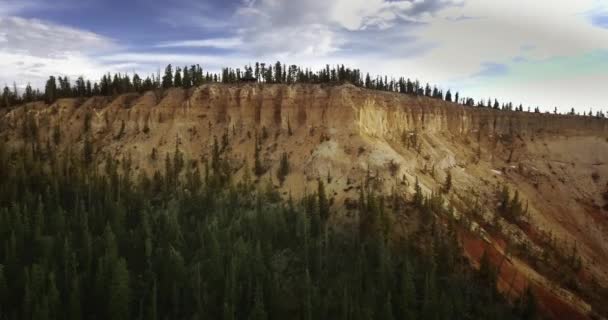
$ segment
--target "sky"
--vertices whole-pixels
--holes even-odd
[[[548,110],[570,111],[608,110],[608,0],[269,0],[0,0],[0,85],[16,83],[22,89],[28,82],[39,88],[51,74],[98,79],[105,72],[153,73],[167,64],[180,65],[200,64],[204,70],[218,71],[223,67],[239,67],[259,61],[271,63],[277,61],[318,69],[326,65],[342,64],[372,75],[404,76],[437,85],[444,90],[460,91],[462,97],[493,98]]]

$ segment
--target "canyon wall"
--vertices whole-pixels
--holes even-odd
[[[16,131],[23,126],[24,113],[30,114],[36,123],[41,135],[48,137],[53,124],[59,124],[68,132],[72,142],[80,140],[79,132],[87,112],[92,112],[91,127],[97,134],[118,133],[124,120],[126,132],[140,131],[144,128],[177,131],[200,126],[221,126],[227,128],[265,127],[269,129],[280,129],[310,127],[321,127],[357,131],[378,138],[397,138],[404,132],[445,133],[457,136],[488,137],[495,135],[510,135],[531,136],[547,134],[574,136],[591,135],[603,137],[608,136],[608,121],[591,117],[496,111],[488,108],[467,107],[435,99],[367,90],[348,85],[340,86],[298,85],[249,85],[233,86],[218,84],[209,84],[192,90],[172,89],[162,95],[149,92],[141,95],[127,94],[115,98],[97,97],[85,99],[62,99],[50,106],[43,103],[32,103],[3,113],[0,128]],[[2,134],[7,134],[8,130],[2,130]]]

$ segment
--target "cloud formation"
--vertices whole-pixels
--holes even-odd
[[[345,0],[327,1],[323,0],[295,1],[261,0],[257,1],[247,1],[235,11],[235,19],[242,22],[238,34],[250,44],[256,52],[273,53],[286,57],[300,57],[310,55],[322,57],[335,53],[342,54],[343,49],[354,50],[362,46],[361,40],[372,42],[379,37],[364,38],[363,34],[374,35],[386,39],[386,35],[395,35],[397,30],[404,37],[400,40],[408,40],[409,28],[418,23],[423,23],[438,12],[447,7],[458,5],[458,3],[448,0],[422,0],[400,1],[368,0]]]
[[[24,11],[25,9],[33,7],[34,3],[30,1],[22,0],[24,1],[16,0],[3,0],[0,4],[0,17],[5,16],[7,16],[11,15]]]
[[[26,81],[38,86],[51,74],[60,74],[75,77],[81,75],[85,75],[97,77],[106,71],[106,67],[116,67],[103,65],[97,62],[92,54],[96,54],[108,50],[117,49],[116,45],[112,40],[91,32],[81,30],[58,25],[35,19],[29,19],[12,17],[0,17],[0,71],[0,85],[9,84],[15,81],[19,82],[20,87],[24,86]]]
[[[604,0],[542,0],[538,1],[514,0],[246,0],[220,1],[177,0],[169,4],[159,0],[140,1],[141,9],[157,8],[156,14],[137,22],[137,30],[157,30],[144,34],[133,34],[127,29],[105,36],[87,30],[86,19],[82,19],[82,26],[64,26],[62,20],[18,18],[22,13],[34,10],[31,4],[40,0],[0,0],[0,53],[4,58],[0,65],[4,72],[0,79],[27,79],[60,71],[71,75],[81,73],[94,78],[103,71],[127,71],[150,72],[169,63],[180,65],[198,63],[208,70],[217,72],[221,66],[237,67],[256,61],[272,62],[278,60],[314,68],[330,64],[345,64],[375,75],[404,76],[438,84],[445,89],[459,90],[463,95],[486,99],[490,96],[503,100],[550,107],[557,104],[582,108],[603,103],[604,96],[594,91],[588,92],[608,71],[608,9]],[[574,98],[564,98],[564,87],[574,79],[580,89],[571,91]],[[577,98],[577,92],[586,92],[585,98]],[[36,6],[36,11],[45,12],[44,6]],[[537,92],[555,92],[551,97]],[[151,21],[150,28],[139,25]]]
[[[230,49],[242,47],[244,43],[241,38],[235,37],[230,38],[215,38],[195,40],[189,40],[177,41],[163,42],[155,46],[161,48],[182,48],[186,47],[195,48],[209,48]]]
[[[63,55],[67,53],[82,52],[97,52],[110,49],[116,45],[109,39],[91,32],[76,29],[48,23],[34,19],[28,19],[16,17],[0,17],[0,35],[3,40],[0,44],[0,49],[4,52],[10,52],[41,57],[51,57]]]

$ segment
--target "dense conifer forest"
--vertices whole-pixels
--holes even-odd
[[[121,158],[99,155],[94,159],[86,151],[61,156],[35,144],[16,151],[0,143],[0,319],[397,319],[532,319],[536,317],[536,303],[529,290],[518,301],[508,301],[496,291],[496,273],[486,258],[482,260],[480,270],[474,270],[462,255],[456,235],[458,224],[444,207],[439,193],[426,198],[418,185],[411,201],[399,203],[397,199],[375,193],[369,181],[361,181],[357,206],[358,224],[337,225],[328,221],[337,209],[331,205],[321,179],[316,191],[301,199],[280,195],[269,182],[253,183],[254,169],[236,177],[224,154],[231,144],[228,139],[214,144],[211,159],[201,167],[185,157],[179,149],[165,157],[165,169],[150,175],[136,174],[128,155]],[[394,233],[390,210],[408,211],[419,219],[421,227],[405,238]],[[285,157],[279,173],[289,175],[289,163]]]
[[[29,83],[21,93],[14,82],[12,89],[5,85],[0,95],[0,109],[34,101],[45,101],[50,104],[59,98],[78,97],[107,96],[125,93],[142,92],[180,87],[186,89],[199,86],[205,83],[238,83],[247,82],[273,84],[294,84],[301,83],[324,84],[338,84],[349,83],[362,88],[400,93],[443,100],[472,107],[491,108],[497,110],[524,112],[524,105],[507,102],[500,103],[497,99],[487,98],[476,100],[470,97],[461,96],[459,92],[453,93],[450,89],[445,92],[437,87],[404,77],[397,79],[381,76],[371,77],[369,73],[364,76],[360,70],[347,68],[343,65],[329,66],[317,71],[295,65],[286,65],[279,62],[269,64],[256,62],[253,67],[249,64],[242,69],[223,68],[221,74],[204,72],[200,65],[194,65],[174,68],[169,64],[162,73],[151,74],[144,79],[135,72],[132,77],[127,74],[106,74],[96,83],[79,76],[73,85],[67,76],[49,76],[43,91],[33,88]],[[583,112],[582,116],[606,117],[606,113],[600,110],[594,112],[591,108],[588,112]],[[528,107],[527,112],[541,113],[540,108],[536,107],[532,110]],[[568,115],[581,115],[572,108]],[[559,113],[555,107],[554,114]]]

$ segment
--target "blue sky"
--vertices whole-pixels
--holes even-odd
[[[199,63],[207,70],[216,71],[223,66],[239,67],[257,61],[273,62],[277,60],[315,68],[328,64],[344,64],[372,74],[403,75],[439,85],[445,89],[459,90],[463,95],[486,99],[490,97],[552,110],[556,106],[564,112],[573,107],[581,110],[608,110],[604,92],[608,83],[608,0],[391,0],[234,0],[230,1],[178,0],[171,1],[151,0],[0,0],[0,84],[16,82],[20,87],[29,82],[39,87],[50,74],[63,74],[73,78],[82,75],[96,80],[104,72],[125,72],[152,73],[169,63],[180,65]]]

